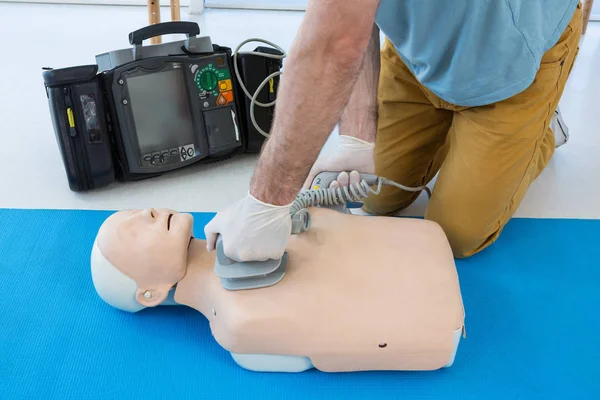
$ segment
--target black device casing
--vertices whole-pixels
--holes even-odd
[[[199,154],[195,159],[191,159],[172,168],[144,168],[139,166],[136,159],[129,160],[128,155],[135,147],[135,129],[132,117],[122,102],[127,96],[122,87],[122,77],[138,69],[149,71],[159,69],[168,64],[177,64],[187,73],[192,65],[203,61],[205,57],[213,57],[221,54],[227,58],[227,66],[231,66],[231,54],[229,48],[214,45],[214,52],[209,55],[200,55],[170,56],[156,57],[132,62],[100,74],[103,93],[107,107],[111,139],[113,146],[114,161],[116,177],[121,181],[135,181],[154,177],[175,169],[179,169],[189,165],[212,163],[225,160],[244,152],[246,139],[246,135],[240,125],[240,111],[238,90],[235,80],[231,75],[232,89],[235,94],[233,104],[217,110],[202,111],[196,96],[190,96],[193,121],[197,132],[205,131],[205,136],[198,137],[197,147]],[[221,112],[227,113],[232,108],[236,116],[234,125],[227,129],[222,125],[213,126],[207,122],[208,113]],[[240,136],[237,144],[231,142],[231,136],[236,129]],[[189,81],[185,83],[188,90],[195,90],[193,82]]]
[[[273,73],[281,70],[283,61],[279,59],[268,58],[252,54],[239,54],[237,58],[238,69],[243,83],[250,94],[254,94],[264,79]],[[253,126],[250,116],[250,107],[251,101],[239,87],[238,89],[238,99],[244,99],[244,101],[240,106],[242,114],[241,123],[243,131],[246,133],[246,140],[245,153],[259,153],[266,138]],[[255,105],[254,114],[257,125],[265,132],[269,132],[271,128],[275,110],[275,106],[267,107],[261,107]],[[269,103],[275,100],[280,80],[279,76],[273,77],[273,85],[268,84],[264,86],[258,95],[257,100],[262,103]],[[280,51],[269,47],[259,46],[253,50],[257,52],[279,55],[284,55]]]
[[[43,72],[43,77],[50,108],[54,130],[66,173],[70,189],[76,192],[89,190],[106,186],[115,181],[109,134],[105,118],[105,107],[99,78],[97,74],[97,65],[87,65],[56,70],[51,69]]]
[[[149,178],[194,164],[209,163],[226,159],[244,153],[259,153],[266,138],[254,128],[250,118],[250,100],[243,91],[234,72],[231,48],[214,44],[207,46],[205,38],[197,38],[199,28],[196,23],[168,22],[145,27],[129,34],[133,50],[107,53],[101,57],[103,68],[99,73],[99,64],[56,69],[44,68],[43,76],[56,138],[64,165],[70,189],[79,192],[107,186],[116,180],[131,181]],[[195,135],[194,143],[181,146],[177,155],[174,148],[152,151],[152,154],[136,154],[139,142],[128,96],[126,77],[135,74],[161,70],[168,65],[186,70],[186,91],[190,104]],[[221,79],[231,78],[233,100],[215,107],[214,100],[207,99],[197,91],[200,87],[196,79],[191,77],[202,63],[208,62],[217,56],[224,57],[228,72]],[[242,53],[237,59],[240,77],[251,94],[268,75],[281,69],[282,61]],[[188,40],[153,46],[149,54],[142,46],[143,39],[168,33],[187,33]],[[256,106],[254,110],[257,123],[265,131],[270,132],[275,106],[267,108]],[[280,78],[276,77],[259,92],[258,101],[265,103],[274,101]],[[259,46],[255,51],[283,55],[278,50]],[[188,158],[184,157],[183,150],[188,151]],[[181,161],[175,161],[179,154]]]

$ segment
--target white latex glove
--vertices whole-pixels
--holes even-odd
[[[206,226],[204,230],[207,240],[207,248],[210,252],[215,249],[218,234],[222,235],[224,254],[235,261],[262,261],[281,258],[284,254],[287,242],[291,234],[292,224],[290,214],[291,204],[284,206],[279,206],[263,203],[248,193],[245,197],[223,211],[218,213]]]
[[[321,154],[311,169],[302,189],[309,189],[311,184],[314,179],[320,172],[329,171],[356,171],[371,174],[375,174],[374,153],[374,143],[367,142],[350,136],[339,135],[339,144],[336,150],[331,154]],[[345,186],[348,182],[340,182],[334,181],[330,186]]]

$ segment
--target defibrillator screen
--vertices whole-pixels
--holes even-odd
[[[127,79],[127,84],[129,95],[129,101],[134,121],[140,153],[145,154],[166,150],[194,143],[194,131],[189,102],[186,91],[184,69],[171,69],[154,73],[132,76]]]

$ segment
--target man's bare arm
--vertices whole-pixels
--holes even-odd
[[[310,2],[302,24],[289,54],[278,96],[271,136],[264,147],[250,186],[250,193],[263,202],[279,205],[289,204],[296,196],[327,138],[340,118],[345,106],[348,102],[359,73],[371,35],[379,0],[315,0]]]
[[[363,62],[362,68],[358,78],[355,84],[349,101],[345,108],[339,123],[339,128],[340,134],[354,137],[371,143],[375,141],[375,137],[377,129],[377,120],[378,116],[377,97],[380,69],[380,42],[379,29],[376,24],[373,24],[372,33]]]

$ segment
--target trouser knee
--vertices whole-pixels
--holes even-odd
[[[474,221],[469,221],[468,217],[463,219],[459,218],[455,215],[451,217],[438,216],[426,216],[426,219],[433,221],[439,224],[447,236],[449,243],[455,258],[461,259],[467,258],[480,252],[491,245],[495,241],[499,235],[501,230],[501,226],[491,229]]]
[[[411,205],[415,201],[419,194],[415,194],[384,187],[379,195],[374,195],[364,201],[363,211],[372,214],[380,216],[386,216],[391,215]]]

